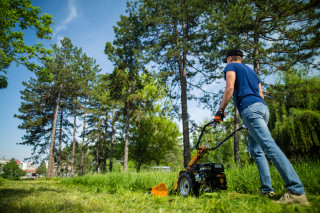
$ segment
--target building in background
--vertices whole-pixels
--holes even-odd
[[[35,165],[29,162],[21,161],[20,164],[17,162],[19,166],[19,168],[28,173],[35,173],[37,168],[36,169]]]
[[[26,174],[30,174],[35,173],[37,169],[35,165],[29,162],[21,161],[17,159],[14,159],[17,163],[20,169],[26,172],[28,173]],[[2,172],[2,166],[3,166],[10,162],[13,159],[0,159],[0,175]]]

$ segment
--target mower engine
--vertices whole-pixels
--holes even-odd
[[[224,173],[224,168],[222,164],[218,163],[207,163],[205,164],[195,164],[190,167],[190,172],[194,174],[195,178],[195,182],[199,183],[202,187],[204,191],[209,192],[213,191],[215,189],[220,189],[224,190],[227,189],[226,175]]]

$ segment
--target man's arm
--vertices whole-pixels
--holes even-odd
[[[234,90],[234,86],[236,78],[236,75],[234,71],[227,71],[226,74],[226,86],[221,103],[220,108],[224,110],[227,106],[233,94]]]
[[[264,97],[262,89],[261,83],[259,83],[259,93],[262,98],[263,100],[264,98]]]

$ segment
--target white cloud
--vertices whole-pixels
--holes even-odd
[[[66,29],[68,24],[71,22],[78,16],[77,11],[76,4],[76,0],[68,0],[68,13],[69,13],[66,19],[61,22],[63,23],[61,23],[56,27],[55,34],[56,35],[61,31]]]
[[[61,47],[61,42],[59,41],[63,40],[64,37],[62,36],[58,36],[57,39],[57,43],[58,47]]]

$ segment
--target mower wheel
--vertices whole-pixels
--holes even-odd
[[[187,172],[183,172],[185,173],[180,174],[177,184],[178,186],[177,190],[178,194],[183,195],[181,196],[187,197],[191,195],[197,196],[198,198],[199,194],[199,184],[195,182],[195,180],[194,175]]]

